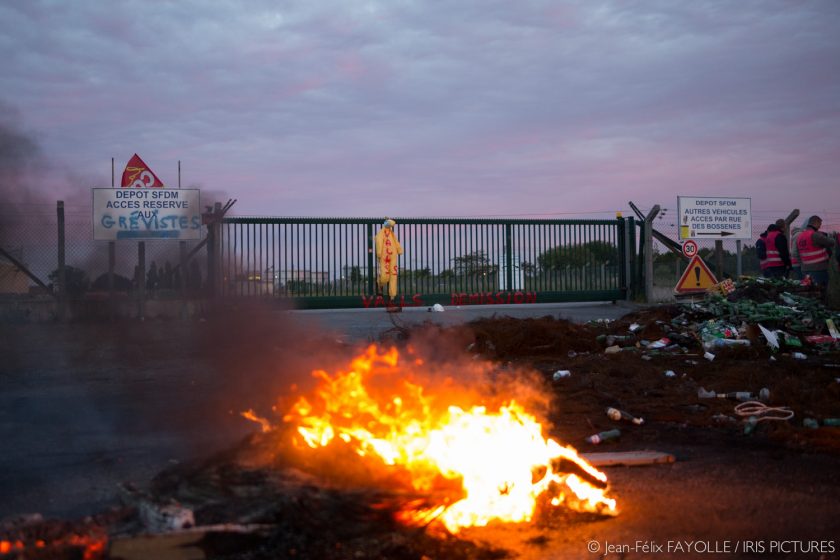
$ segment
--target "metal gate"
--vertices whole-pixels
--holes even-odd
[[[403,306],[453,305],[620,300],[632,295],[635,248],[635,228],[632,218],[611,220],[548,220],[424,219],[398,218],[395,232],[405,251],[399,258],[399,298]],[[374,238],[383,220],[358,218],[225,218],[217,227],[215,244],[216,292],[225,297],[283,298],[300,308],[379,307],[386,305],[382,295],[377,295]]]

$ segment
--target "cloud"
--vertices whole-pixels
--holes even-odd
[[[666,202],[678,195],[750,195],[763,203],[763,193],[771,192],[780,205],[809,204],[818,209],[836,186],[840,97],[840,78],[834,70],[839,53],[840,5],[830,1],[794,5],[781,1],[706,2],[700,3],[595,1],[519,3],[463,0],[438,4],[404,1],[339,2],[321,0],[278,3],[196,2],[127,2],[103,12],[99,3],[82,1],[61,5],[34,1],[0,5],[0,42],[11,55],[0,61],[6,101],[19,109],[28,127],[38,131],[48,156],[105,181],[111,156],[121,163],[137,151],[169,185],[176,180],[177,161],[182,159],[185,180],[238,197],[237,212],[254,214],[341,215],[488,215],[622,209],[628,199]]]

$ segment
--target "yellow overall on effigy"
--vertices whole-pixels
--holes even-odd
[[[376,254],[379,266],[378,284],[383,291],[385,286],[388,285],[388,295],[392,303],[397,294],[398,266],[398,256],[404,252],[394,232],[395,221],[391,219],[385,219],[383,226],[377,233],[375,237],[375,242]]]

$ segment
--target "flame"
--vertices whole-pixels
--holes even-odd
[[[107,538],[104,534],[88,535],[81,535],[74,534],[48,542],[38,539],[33,542],[25,542],[19,539],[14,541],[6,540],[0,540],[0,555],[14,554],[16,558],[25,558],[27,549],[35,548],[40,549],[72,547],[82,549],[82,560],[98,560],[104,557]]]
[[[417,360],[401,362],[396,348],[381,353],[373,344],[353,360],[348,369],[331,375],[321,369],[312,373],[320,382],[310,397],[300,397],[283,420],[295,429],[294,444],[303,449],[323,449],[346,445],[362,458],[376,458],[386,466],[408,474],[407,479],[414,492],[428,499],[418,500],[397,515],[402,522],[420,525],[439,519],[452,534],[466,527],[486,525],[492,521],[525,522],[532,520],[540,504],[569,507],[575,510],[612,515],[617,513],[616,501],[606,495],[607,477],[580,457],[574,449],[543,436],[541,423],[513,399],[491,410],[486,404],[452,404],[458,393],[451,387],[432,395],[415,379],[424,361]],[[266,428],[268,422],[249,411],[245,415]]]

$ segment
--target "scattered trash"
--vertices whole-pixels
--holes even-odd
[[[606,354],[613,354],[621,352],[621,347],[614,345],[615,346],[610,346],[605,349],[604,352]]]
[[[672,378],[676,377],[676,373],[672,370],[669,370],[665,371],[664,375],[669,378]]]
[[[822,421],[823,426],[834,427],[840,427],[840,418],[827,418]]]
[[[812,335],[805,337],[806,342],[813,345],[820,344],[834,344],[838,340],[830,335]]]
[[[762,421],[787,421],[794,417],[794,412],[788,407],[771,407],[759,402],[753,401],[749,401],[736,405],[734,408],[735,413],[742,417],[747,417],[747,420],[755,424]]]
[[[568,357],[570,358],[574,358],[578,356],[578,354],[576,351],[572,350],[570,350],[567,354]]]
[[[835,325],[834,320],[828,317],[825,322],[831,336],[835,339],[840,339],[840,332]]]
[[[752,393],[744,391],[738,392],[721,393],[717,394],[717,398],[724,398],[738,400],[744,402],[751,401],[755,399]]]
[[[793,358],[799,360],[806,360],[807,356],[804,354],[800,352],[795,352],[791,354]]]
[[[706,399],[715,398],[717,395],[715,391],[708,391],[704,389],[706,388],[700,387],[697,392],[698,398],[702,399]]]
[[[803,427],[811,429],[815,429],[819,428],[819,424],[818,421],[812,418],[806,418],[804,419],[803,420]]]
[[[758,419],[754,416],[749,416],[744,422],[744,429],[743,431],[744,435],[750,435],[754,431],[756,426],[758,423]]]
[[[651,349],[655,349],[664,348],[671,345],[671,340],[666,337],[660,339],[647,345],[647,348]]]
[[[767,388],[762,388],[759,393],[759,399],[760,401],[765,403],[769,401],[770,394],[770,390]]]
[[[556,381],[565,378],[567,378],[571,376],[571,372],[568,370],[557,370],[553,375],[553,380]]]
[[[704,349],[709,350],[716,348],[731,346],[749,346],[751,342],[747,339],[714,338],[703,343]]]
[[[641,425],[644,423],[644,419],[639,417],[634,416],[628,412],[611,407],[606,409],[606,413],[609,418],[614,421],[618,421],[623,420],[631,422],[637,425]]]
[[[589,443],[594,444],[598,444],[602,442],[614,439],[618,439],[621,435],[620,430],[616,429],[605,431],[586,437],[585,440]]]
[[[707,351],[704,354],[704,358],[708,360],[708,361],[712,361],[715,359],[716,355]]]
[[[640,324],[636,323],[632,323],[629,327],[629,331],[633,333],[634,333],[641,329],[642,328]]]
[[[779,349],[779,345],[778,336],[774,332],[770,331],[760,324],[758,324],[759,329],[766,339],[768,344],[772,349],[777,350]]]
[[[428,311],[433,312],[442,312],[446,309],[441,305],[442,304],[436,303],[428,309]]]

